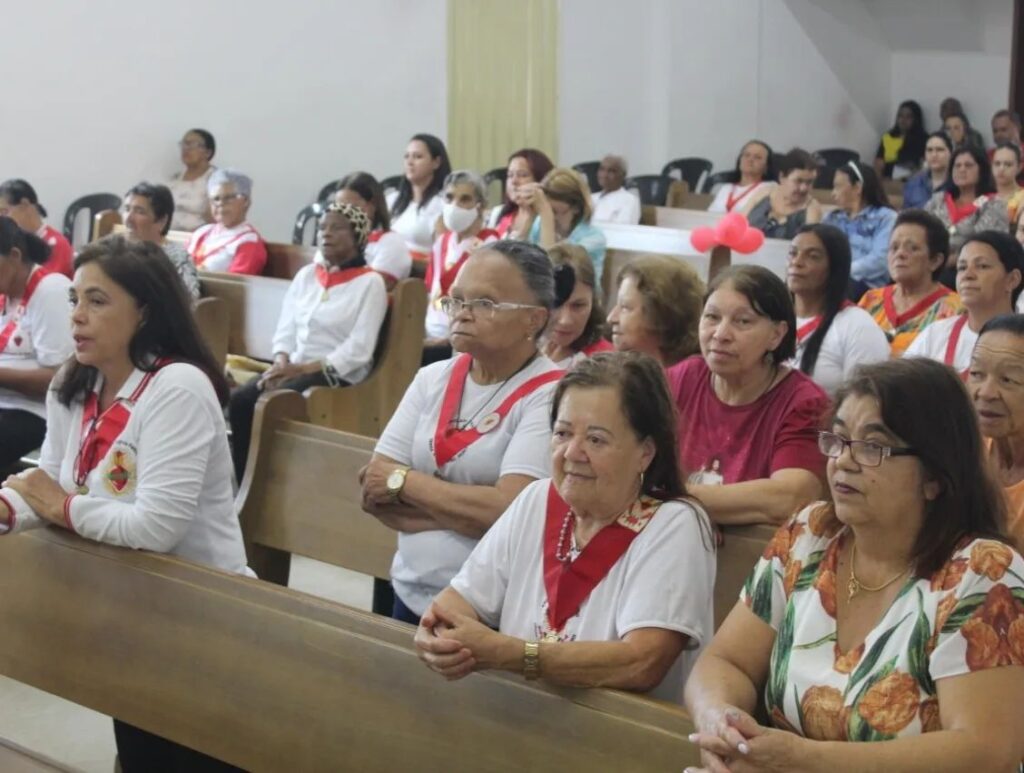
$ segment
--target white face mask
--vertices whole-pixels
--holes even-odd
[[[479,212],[477,208],[468,209],[460,207],[453,202],[444,203],[442,214],[442,219],[446,228],[456,233],[460,233],[468,229],[479,216]]]

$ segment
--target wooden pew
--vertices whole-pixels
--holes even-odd
[[[395,411],[419,368],[422,353],[427,299],[425,287],[420,280],[407,279],[397,283],[391,294],[391,306],[382,327],[372,372],[362,383],[341,389],[314,387],[306,392],[310,420],[316,424],[374,438],[379,436]]]
[[[680,707],[616,691],[556,689],[509,675],[480,673],[450,685],[424,667],[413,652],[411,627],[260,581],[227,574],[171,557],[104,546],[53,528],[6,539],[2,545],[0,613],[5,629],[0,641],[0,673],[253,771],[389,771],[414,769],[463,771],[676,770],[699,762],[696,750],[686,739],[693,725]]]
[[[226,349],[229,353],[269,361],[273,359],[272,340],[279,319],[284,297],[290,284],[288,280],[269,277],[259,277],[217,272],[201,272],[200,279],[203,297],[218,298],[225,304],[230,325]]]
[[[230,330],[230,322],[227,304],[220,298],[208,297],[199,299],[193,310],[194,317],[201,336],[206,343],[218,364],[223,368],[225,364],[228,351],[228,338]]]

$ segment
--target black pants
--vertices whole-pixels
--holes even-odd
[[[40,447],[44,439],[46,428],[45,420],[31,412],[17,409],[0,409],[0,472],[6,473],[26,454]]]
[[[119,761],[123,773],[236,773],[244,770],[115,719],[114,724],[114,732]]]
[[[393,619],[419,626],[420,616],[407,607],[397,594],[395,594],[393,608],[391,616]]]
[[[244,473],[251,440],[252,427],[255,405],[262,393],[258,385],[259,379],[254,380],[235,390],[231,396],[228,411],[232,434],[232,455],[237,482],[241,483]],[[285,381],[275,388],[301,392],[313,386],[327,386],[328,382],[323,374],[319,372]]]

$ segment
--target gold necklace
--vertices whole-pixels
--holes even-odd
[[[852,547],[852,551],[850,565],[850,577],[847,584],[848,597],[848,601],[852,600],[854,596],[862,591],[872,593],[880,591],[884,589],[906,574],[909,570],[909,567],[905,569],[882,584],[876,587],[871,587],[864,584],[857,578],[854,569],[856,553],[856,543],[854,542]]]

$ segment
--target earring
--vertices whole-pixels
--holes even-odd
[[[644,472],[642,469],[639,474],[639,483],[640,481],[639,489],[641,495],[644,491]]]

